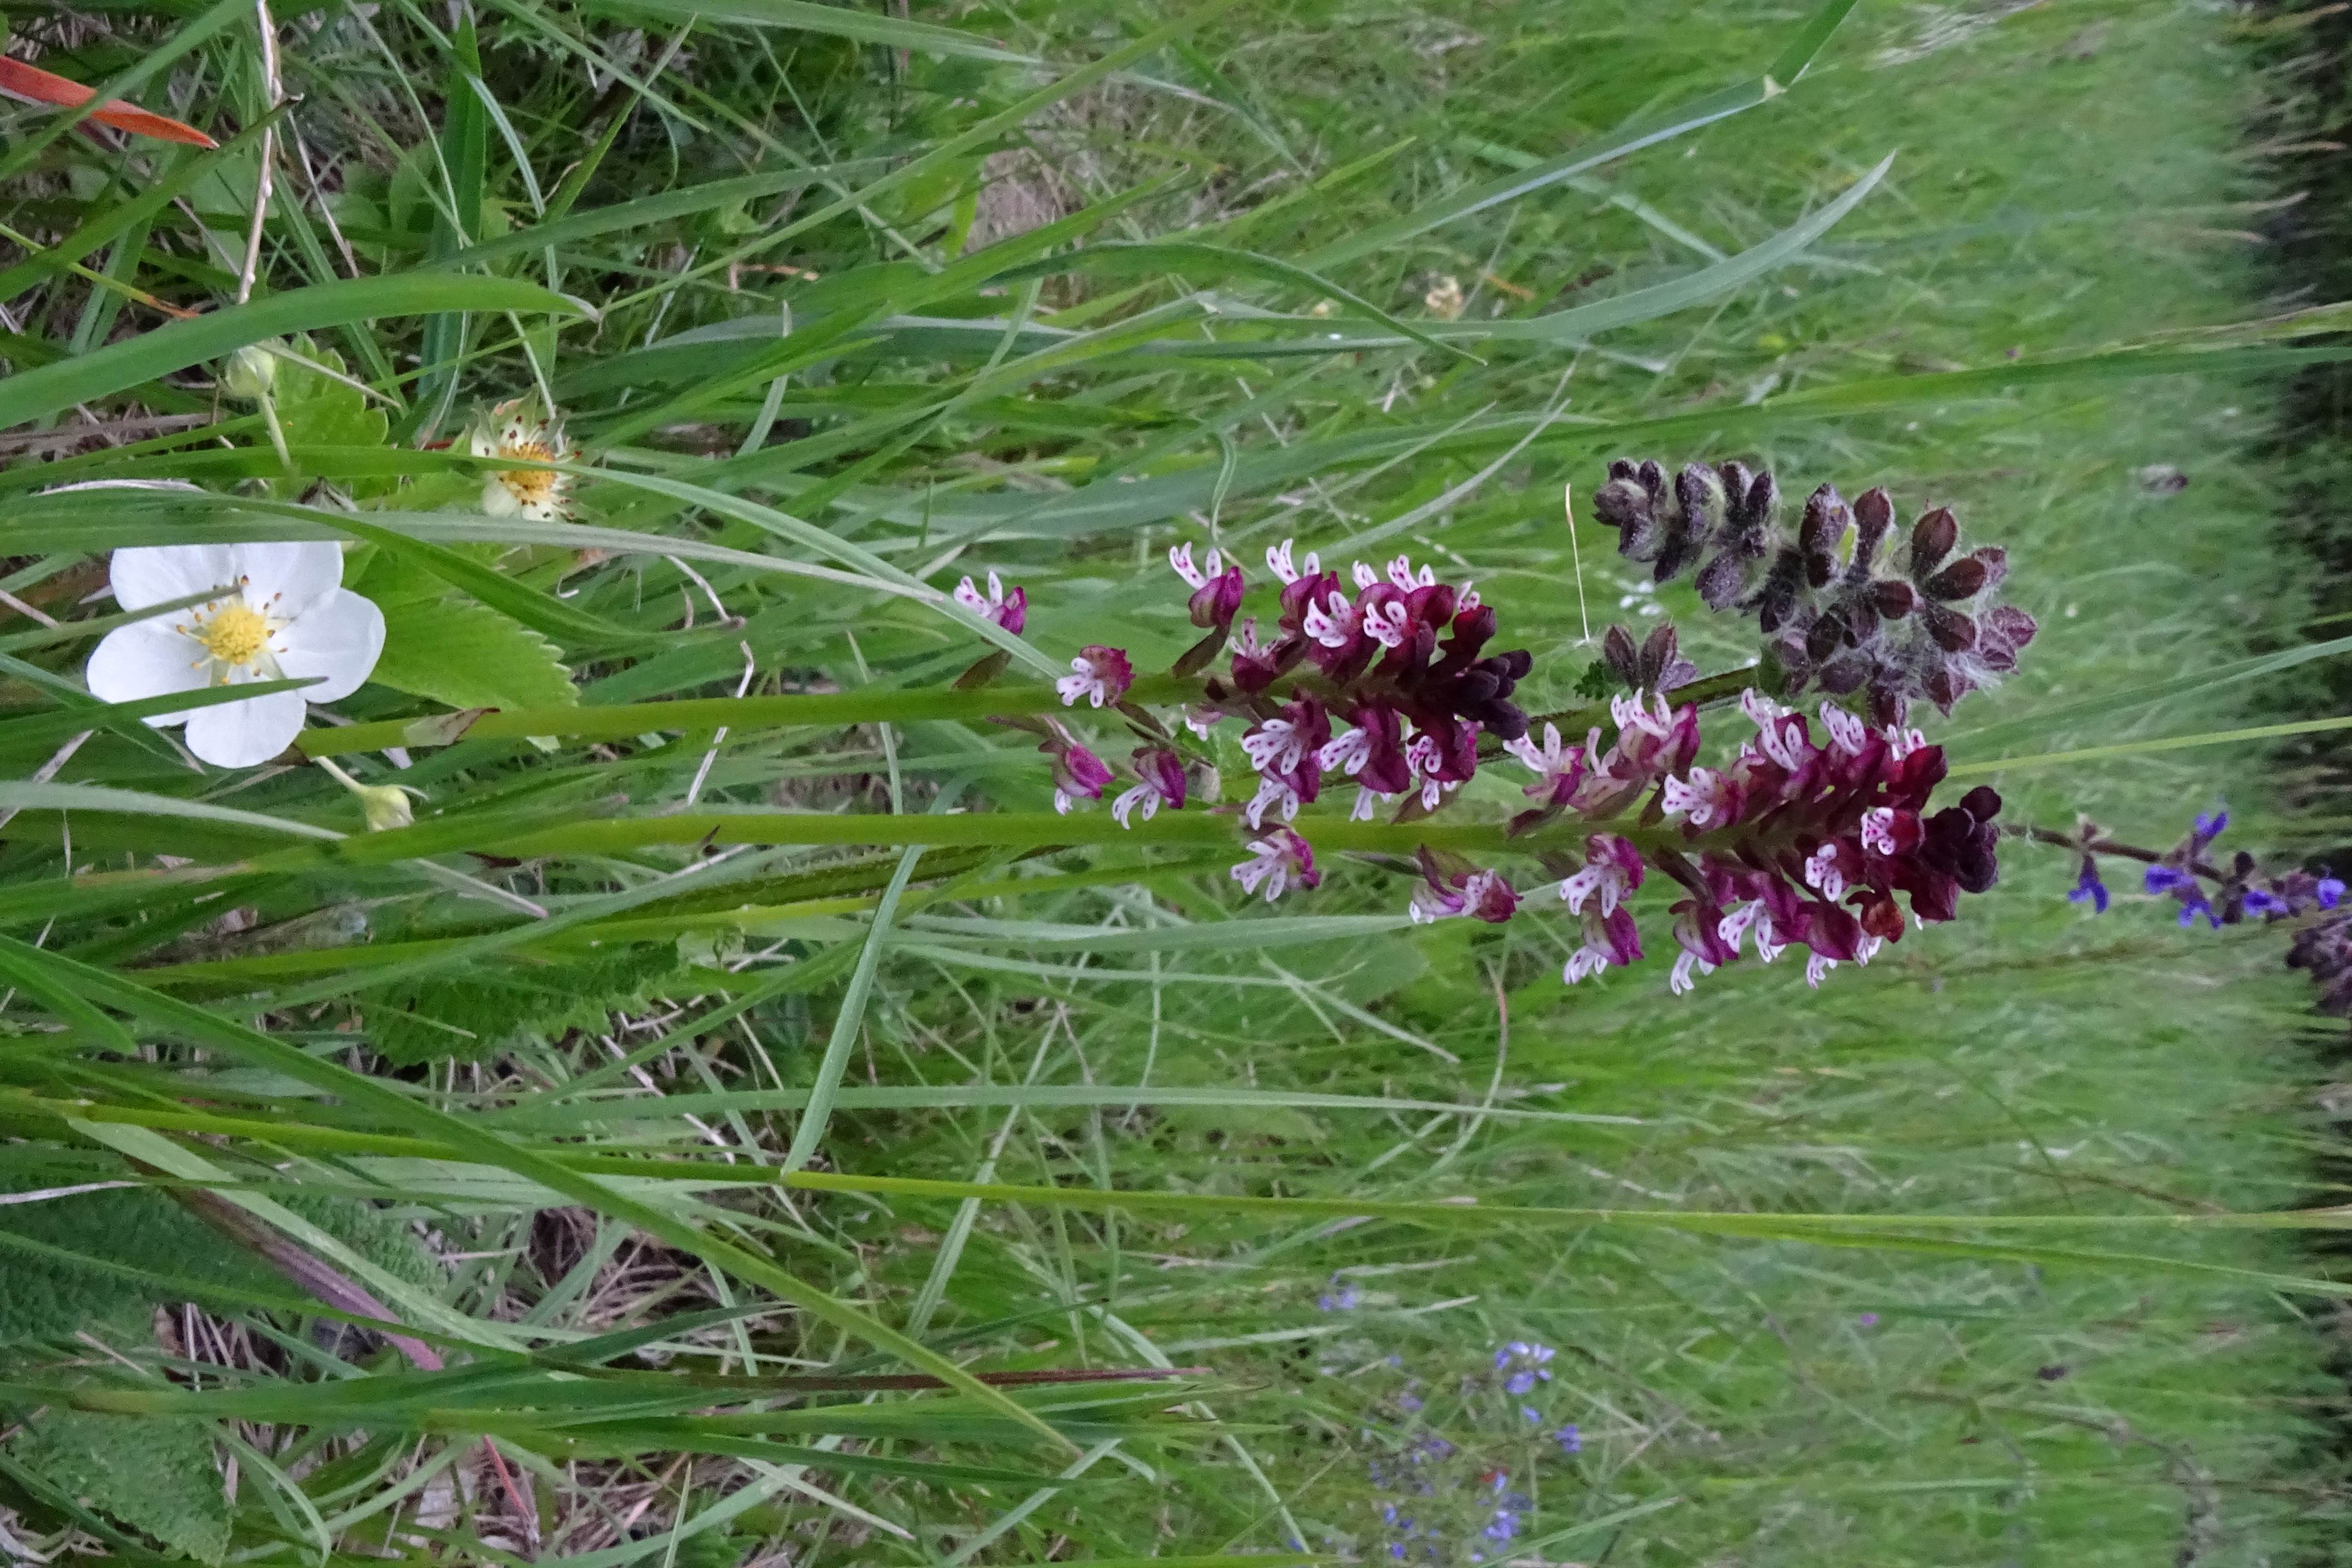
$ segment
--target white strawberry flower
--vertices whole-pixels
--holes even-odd
[[[478,416],[467,435],[469,449],[476,458],[541,463],[571,461],[577,454],[567,445],[560,416],[541,417],[537,398],[528,397],[498,405]],[[494,469],[484,479],[479,505],[486,514],[498,518],[521,517],[539,523],[568,519],[571,476],[542,468]]]
[[[374,668],[384,643],[384,618],[374,603],[341,586],[341,550],[331,541],[195,546],[129,547],[115,551],[110,566],[112,592],[122,610],[135,611],[218,588],[219,596],[192,607],[119,627],[98,644],[84,671],[90,692],[109,703],[283,679],[319,678],[307,688],[147,718],[156,727],[185,723],[187,749],[203,761],[229,769],[257,765],[285,751],[303,727],[308,701],[336,701],[359,689]]]

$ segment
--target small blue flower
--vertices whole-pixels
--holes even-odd
[[[2192,888],[2196,887],[2196,879],[2189,873],[2179,868],[2159,864],[2148,866],[2144,877],[2144,889],[2150,894],[2161,894],[2184,887]]]
[[[2095,859],[2086,855],[2083,859],[2077,886],[2066,895],[2069,902],[2093,902],[2095,914],[2103,914],[2109,909],[2110,893],[2101,879]]]
[[[2247,891],[2243,899],[2242,909],[2247,915],[2259,917],[2285,916],[2293,912],[2286,900],[2264,889],[2253,889]]]
[[[2320,908],[2326,910],[2333,910],[2342,900],[2347,890],[2347,884],[2324,868],[2314,890]]]
[[[1549,1382],[1552,1378],[1548,1364],[1557,1354],[1552,1348],[1535,1342],[1513,1340],[1494,1352],[1495,1370],[1510,1373],[1504,1384],[1506,1392],[1515,1396],[1528,1394],[1538,1381]]]
[[[1513,1492],[1507,1495],[1482,1532],[1486,1539],[1500,1543],[1507,1542],[1514,1538],[1520,1529],[1522,1513],[1532,1505],[1531,1500],[1523,1494]],[[1507,1475],[1498,1475],[1495,1488],[1499,1492],[1507,1481]]]
[[[2212,929],[2219,930],[2223,923],[2220,913],[2214,910],[2209,900],[2200,892],[2192,892],[2186,898],[2178,922],[2184,929],[2193,926],[2199,914],[2203,913]]]
[[[1317,1303],[1319,1310],[1326,1311],[1342,1311],[1353,1310],[1361,1302],[1361,1290],[1352,1283],[1339,1282],[1335,1280],[1334,1288],[1318,1296]]]
[[[1532,1406],[1523,1405],[1519,1408],[1521,1414],[1527,1422],[1531,1425],[1540,1424],[1541,1413]]]
[[[1572,1423],[1562,1426],[1552,1435],[1564,1454],[1572,1455],[1580,1453],[1581,1448],[1580,1433],[1577,1425]]]
[[[2225,807],[2210,816],[2200,814],[2195,820],[2192,835],[2194,851],[2200,853],[2226,829],[2230,818]]]

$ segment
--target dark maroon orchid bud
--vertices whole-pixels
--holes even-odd
[[[1852,563],[1855,572],[1866,574],[1874,565],[1879,550],[1895,521],[1895,509],[1891,497],[1884,489],[1875,487],[1858,497],[1854,504],[1855,541]]]
[[[1754,474],[1745,464],[1729,458],[1717,465],[1717,476],[1726,498],[1726,521],[1735,530],[1744,523],[1748,494],[1754,481]]]
[[[1635,679],[1631,683],[1638,689],[1654,691],[1662,690],[1661,677],[1669,666],[1678,662],[1679,640],[1678,630],[1669,622],[1662,622],[1644,639],[1635,664]]]
[[[1978,626],[1971,617],[1931,601],[1922,605],[1922,622],[1936,645],[1948,652],[1963,653],[1972,650],[1978,642]]]
[[[1824,483],[1807,499],[1797,538],[1806,580],[1815,590],[1827,586],[1837,569],[1837,553],[1848,530],[1853,526],[1853,515],[1833,486]]]
[[[1986,587],[1989,574],[1983,563],[1974,556],[1965,556],[1935,574],[1920,584],[1920,590],[1930,598],[1948,603],[1969,599]]]
[[[1603,524],[1622,531],[1647,523],[1653,513],[1654,500],[1650,491],[1636,479],[1628,476],[1613,479],[1599,489],[1593,500],[1593,512]]]
[[[1784,548],[1774,559],[1764,584],[1754,597],[1760,628],[1768,637],[1782,628],[1796,608],[1799,595],[1810,572],[1809,558],[1797,549]]]
[[[1746,595],[1748,565],[1735,551],[1727,549],[1700,569],[1695,585],[1701,599],[1710,609],[1720,610],[1729,608]]]
[[[1915,523],[1911,537],[1908,570],[1915,581],[1924,580],[1942,563],[1957,544],[1958,529],[1956,518],[1948,508],[1936,508],[1923,514]]]
[[[1806,637],[1806,651],[1809,660],[1817,664],[1830,658],[1844,641],[1849,640],[1849,627],[1842,611],[1832,610],[1822,614],[1813,623]]]
[[[1626,559],[1645,563],[1655,560],[1667,546],[1671,536],[1667,525],[1654,513],[1644,513],[1623,528],[1621,533],[1619,551]]]
[[[1822,663],[1815,673],[1814,684],[1822,691],[1834,695],[1845,695],[1860,689],[1869,678],[1872,668],[1871,660],[1858,655],[1849,654]]]
[[[1746,488],[1744,498],[1737,501],[1736,520],[1744,531],[1761,531],[1770,524],[1778,509],[1780,497],[1777,479],[1769,468],[1757,474]]]
[[[1979,640],[1976,656],[1990,670],[2001,675],[2015,670],[2019,652],[2034,638],[2039,626],[2031,614],[2011,605],[1997,605],[1979,615]]]
[[[1603,661],[1622,685],[1630,689],[1637,689],[1641,686],[1639,655],[1631,633],[1621,625],[1612,625],[1604,634],[1601,649]]]
[[[1900,620],[1910,615],[1915,606],[1916,595],[1910,584],[1900,580],[1887,579],[1876,582],[1872,588],[1872,603],[1878,614],[1887,620]]]
[[[1905,691],[1883,680],[1874,680],[1870,684],[1867,695],[1873,722],[1884,728],[1899,729],[1908,719],[1908,700]]]
[[[1982,591],[1990,592],[1998,590],[2005,580],[2008,573],[2008,561],[2006,550],[1998,546],[1985,546],[1973,551],[1969,558],[1978,563],[1984,573]]]
[[[1726,495],[1723,482],[1712,469],[1699,464],[1687,465],[1675,475],[1674,489],[1676,505],[1682,514],[1682,532],[1695,547],[1721,526],[1725,510]]]
[[[1231,566],[1211,577],[1194,591],[1188,602],[1190,618],[1196,626],[1223,629],[1230,626],[1242,604],[1245,588],[1244,576],[1238,566]]]
[[[1700,547],[1699,536],[1689,529],[1670,527],[1665,532],[1657,555],[1654,572],[1654,579],[1660,584],[1668,582],[1680,574],[1696,557]]]
[[[1947,663],[1931,668],[1923,683],[1925,696],[1946,716],[1949,715],[1958,702],[1974,688],[1974,681]]]

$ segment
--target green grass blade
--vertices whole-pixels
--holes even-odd
[[[388,317],[467,310],[518,310],[576,317],[588,313],[580,302],[517,279],[410,275],[341,281],[278,293],[170,325],[0,381],[0,428],[5,428],[138,387],[159,377],[219,358],[264,339]]]
[[[910,844],[904,852],[868,927],[824,1055],[782,1164],[786,1171],[802,1169],[815,1153],[828,1123],[852,1050],[865,1025],[866,1004],[889,939],[893,918],[924,847]]]

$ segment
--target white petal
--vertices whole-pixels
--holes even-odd
[[[110,704],[203,688],[209,658],[201,645],[174,630],[169,616],[121,627],[109,634],[90,655],[84,675],[92,694]],[[145,722],[158,727],[181,721],[188,716],[182,712],[150,717]]]
[[[110,567],[110,583],[118,604],[125,610],[136,610],[219,587],[233,586],[246,569],[240,563],[241,547],[226,545],[128,547],[115,551]]]
[[[224,768],[251,767],[267,762],[287,749],[303,727],[306,708],[301,692],[285,691],[198,710],[189,715],[185,744],[198,759]]]
[[[383,613],[372,600],[340,586],[272,638],[280,668],[289,679],[322,677],[324,680],[296,694],[307,701],[333,701],[348,696],[365,681],[379,659],[386,636]]]
[[[240,574],[247,579],[246,598],[254,608],[275,620],[297,617],[340,587],[342,554],[340,545],[331,541],[249,543],[232,547],[240,563]]]

